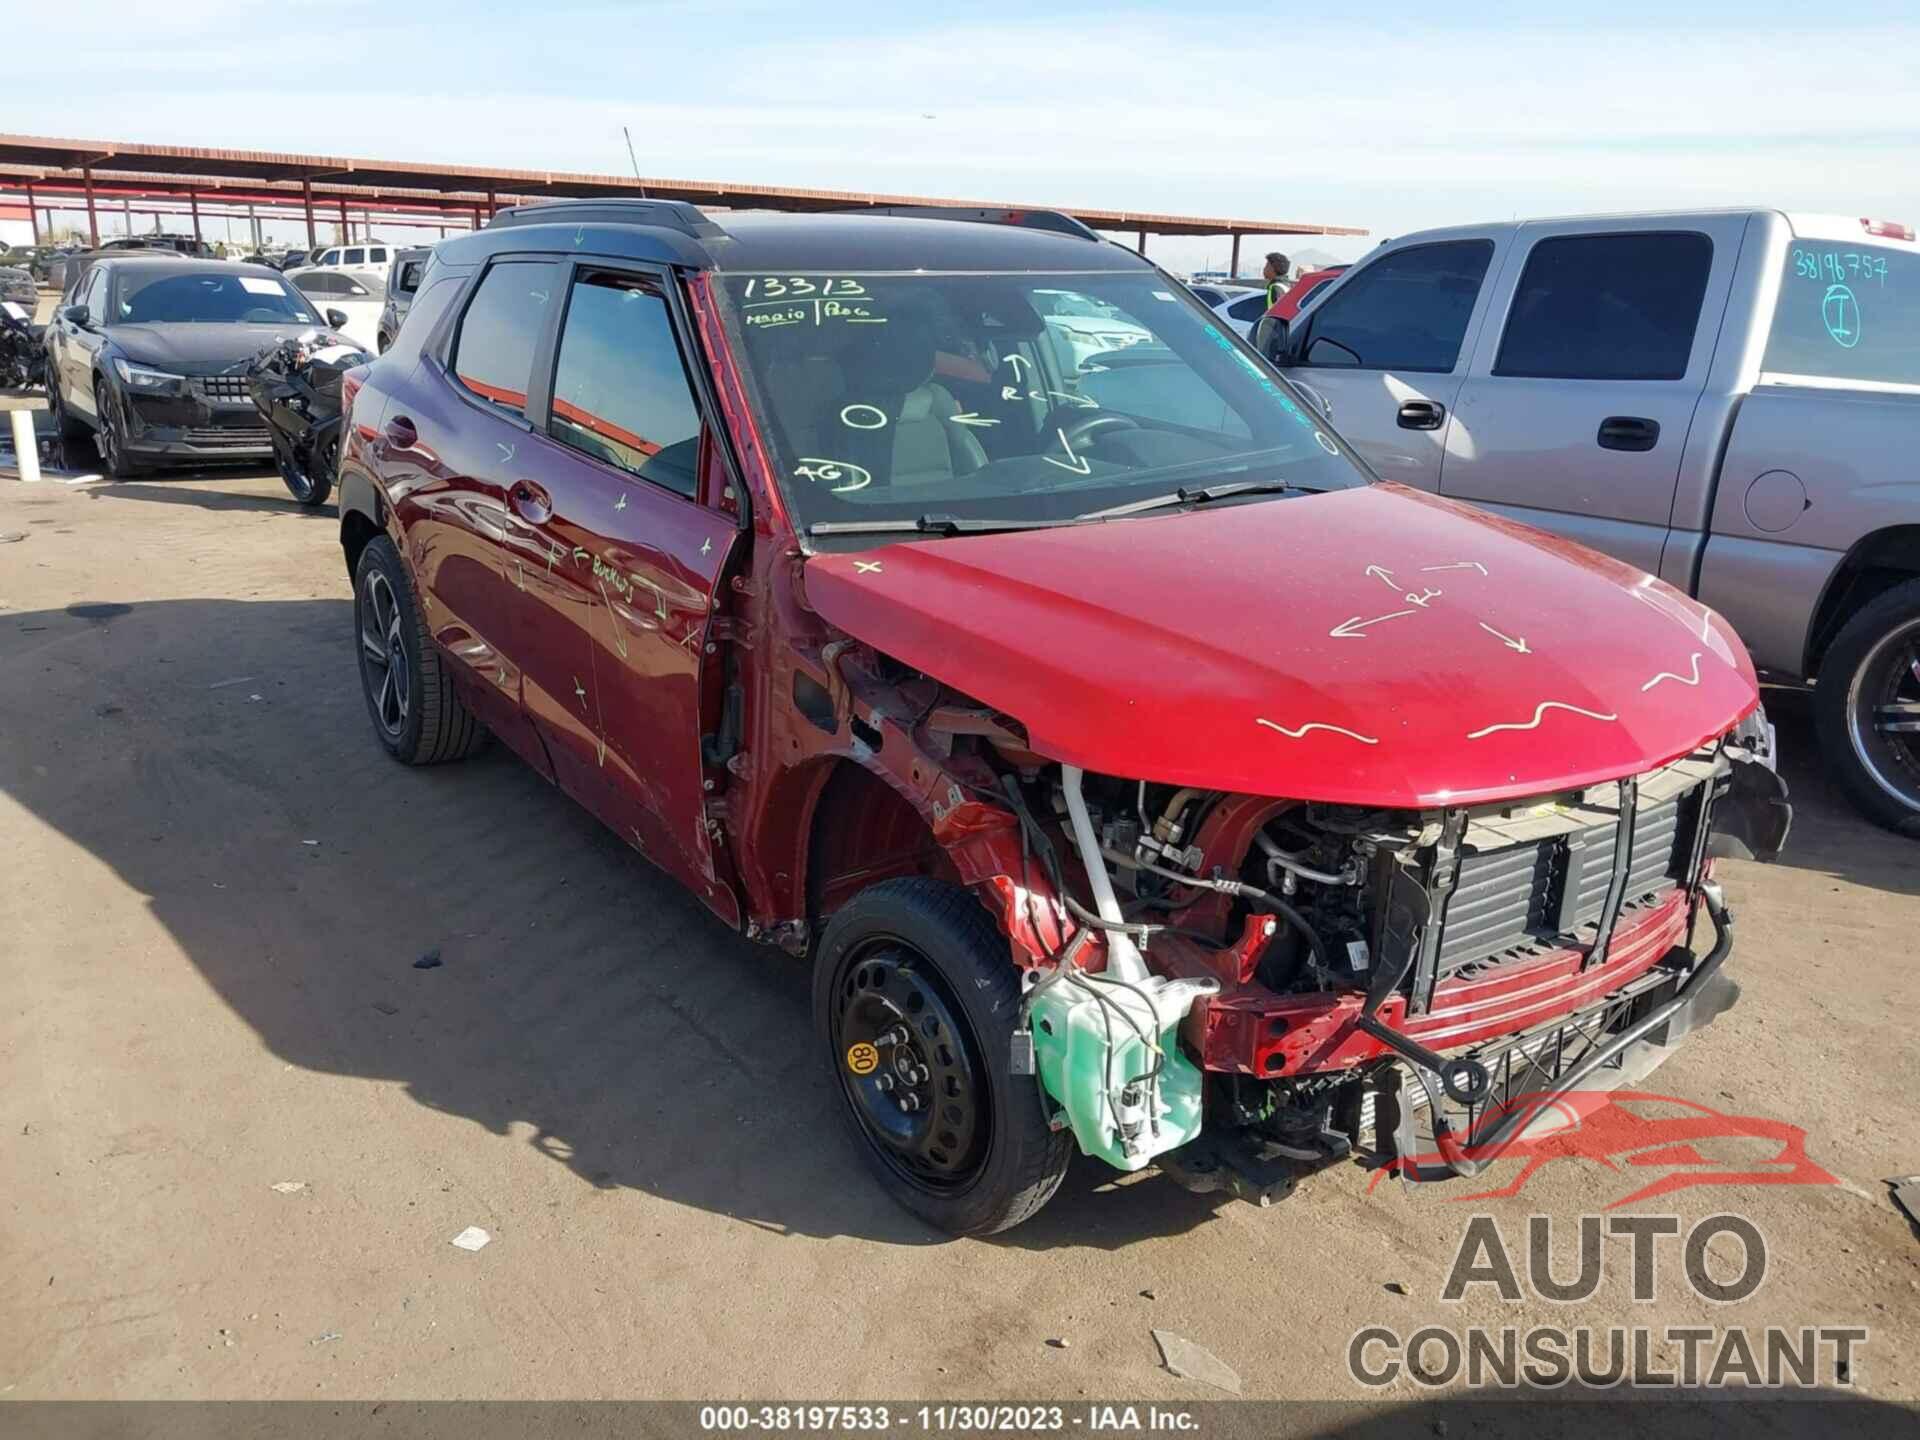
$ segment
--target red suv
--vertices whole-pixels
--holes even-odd
[[[628,201],[533,206],[436,248],[395,346],[356,378],[339,493],[364,689],[379,742],[409,765],[458,759],[491,733],[705,901],[722,924],[811,960],[818,1042],[862,1154],[904,1205],[952,1232],[992,1232],[1029,1217],[1057,1188],[1072,1151],[1265,1200],[1333,1161],[1438,1153],[1470,1173],[1510,1139],[1465,1128],[1520,1084],[1533,1095],[1640,1065],[1728,1003],[1729,920],[1706,871],[1714,847],[1777,848],[1788,819],[1747,654],[1717,617],[1646,574],[1519,525],[1374,479],[1314,407],[1175,283],[1132,252],[1046,211],[707,216],[683,203]],[[1048,320],[1064,293],[1139,333],[1129,345],[1082,354]]]

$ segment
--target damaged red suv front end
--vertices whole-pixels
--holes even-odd
[[[1555,538],[1371,476],[1316,406],[1142,258],[1046,212],[707,217],[669,201],[535,207],[439,249],[403,342],[368,373],[342,469],[342,539],[361,594],[401,633],[416,591],[461,707],[435,709],[439,734],[472,737],[475,717],[745,934],[811,959],[816,1036],[857,1148],[892,1196],[940,1228],[974,1234],[1016,1225],[1052,1196],[1074,1151],[1265,1201],[1341,1159],[1470,1173],[1500,1146],[1477,1121],[1505,1098],[1633,1077],[1729,1003],[1730,921],[1708,874],[1715,852],[1777,850],[1789,819],[1749,658],[1721,620],[1652,577]],[[461,320],[490,283],[524,319],[532,378],[484,445],[474,417],[499,398],[455,383]],[[413,764],[446,757],[389,715],[394,667],[380,651],[362,670],[382,744]],[[548,394],[578,318],[593,383]],[[599,375],[643,322],[658,339],[644,367]],[[500,454],[498,491],[462,476]],[[487,624],[489,594],[511,601],[515,625]]]
[[[851,343],[819,324],[768,335],[763,288],[736,284],[717,299],[713,330],[753,453],[770,459],[800,556],[767,580],[806,623],[776,694],[802,699],[783,771],[812,775],[808,910],[771,928],[816,939],[866,886],[915,873],[970,888],[997,921],[1025,994],[1008,1061],[989,1048],[988,1069],[1038,1072],[1040,1107],[1086,1151],[1129,1169],[1151,1160],[1184,1183],[1269,1202],[1316,1168],[1350,1157],[1381,1165],[1436,1149],[1459,1174],[1480,1170],[1510,1137],[1473,1128],[1508,1097],[1640,1075],[1738,993],[1721,974],[1732,925],[1707,875],[1717,825],[1763,850],[1778,847],[1788,818],[1750,660],[1724,623],[1667,585],[1583,548],[1413,490],[1368,483],[1323,420],[1235,353],[1232,358],[1312,448],[1292,484],[1206,489],[997,523],[950,510],[969,488],[943,466],[924,490],[876,478],[907,452],[849,434],[911,413],[842,408]],[[891,325],[887,363],[935,392],[928,408],[968,427],[1009,424],[1035,387],[1016,343],[980,344],[911,317],[912,288],[863,283],[863,302]],[[1100,1025],[1165,1020],[1154,999],[1179,986],[1176,1057],[1145,1044],[1138,1075],[1107,1042],[1096,1096],[1076,1110],[1069,1061],[1034,1001],[1062,975],[1102,977],[1119,957],[1149,993],[1130,1017],[1108,1004]],[[854,1024],[821,1019],[863,1136],[882,1153],[916,1142],[883,1113],[927,1066],[887,1073],[910,1027]],[[1132,352],[1079,358],[1066,400],[1111,394],[1100,376],[1153,361],[1158,335]],[[1058,426],[1039,457],[1074,484],[1101,432]],[[1157,1088],[1182,1060],[1200,1072],[1197,1132],[1180,1128],[1180,1096]],[[951,1226],[910,1169],[877,1167],[908,1203]],[[949,396],[970,380],[1002,382],[997,413]],[[829,755],[879,779],[884,790],[817,767]],[[870,1102],[861,1034],[890,1086]],[[945,304],[946,318],[995,305],[986,291]],[[826,1007],[878,1003],[845,984]],[[1251,504],[1215,505],[1237,488],[1270,492]]]

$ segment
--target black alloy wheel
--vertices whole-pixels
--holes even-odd
[[[368,541],[355,562],[354,606],[355,640],[364,693],[380,744],[396,759],[407,765],[433,764],[465,757],[484,745],[488,732],[455,692],[419,610],[411,577],[391,539],[383,533]]]
[[[95,442],[103,468],[110,477],[128,478],[139,474],[141,469],[128,452],[124,417],[117,393],[102,378],[96,377],[96,400],[99,422],[95,435]]]
[[[1840,632],[1822,662],[1814,703],[1822,751],[1851,799],[1872,820],[1897,832],[1920,838],[1920,579],[1892,587],[1860,610]]]
[[[405,643],[404,616],[391,581],[382,568],[368,567],[361,581],[358,611],[363,681],[375,721],[391,744],[398,744],[406,732],[413,704],[413,669]]]

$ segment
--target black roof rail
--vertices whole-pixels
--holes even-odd
[[[503,209],[496,213],[485,228],[491,229],[540,224],[592,224],[641,225],[673,230],[702,240],[722,238],[725,232],[692,203],[674,200],[631,198],[562,199]]]
[[[931,205],[844,206],[841,212],[912,218],[926,218],[1006,225],[1047,231],[1102,243],[1103,237],[1080,221],[1058,210],[1005,207],[978,207]]]

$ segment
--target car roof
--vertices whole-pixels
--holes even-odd
[[[507,213],[513,220],[442,242],[435,250],[448,265],[476,264],[497,253],[539,251],[599,254],[732,273],[913,270],[979,272],[1153,271],[1134,251],[1092,235],[1042,227],[1032,219],[1047,212],[1010,212],[1007,224],[974,219],[863,212],[792,213],[739,211],[706,216],[690,206],[660,207],[662,223],[626,223],[606,217],[617,212],[605,203],[578,209],[579,220],[569,221],[561,204],[553,225],[539,223],[538,206]],[[640,222],[657,217],[637,204],[632,212]]]
[[[129,254],[122,252],[104,257],[96,263],[111,266],[116,273],[138,273],[145,270],[164,271],[168,273],[229,274],[258,275],[268,267],[239,261],[225,261],[183,256],[168,261],[151,254]]]

